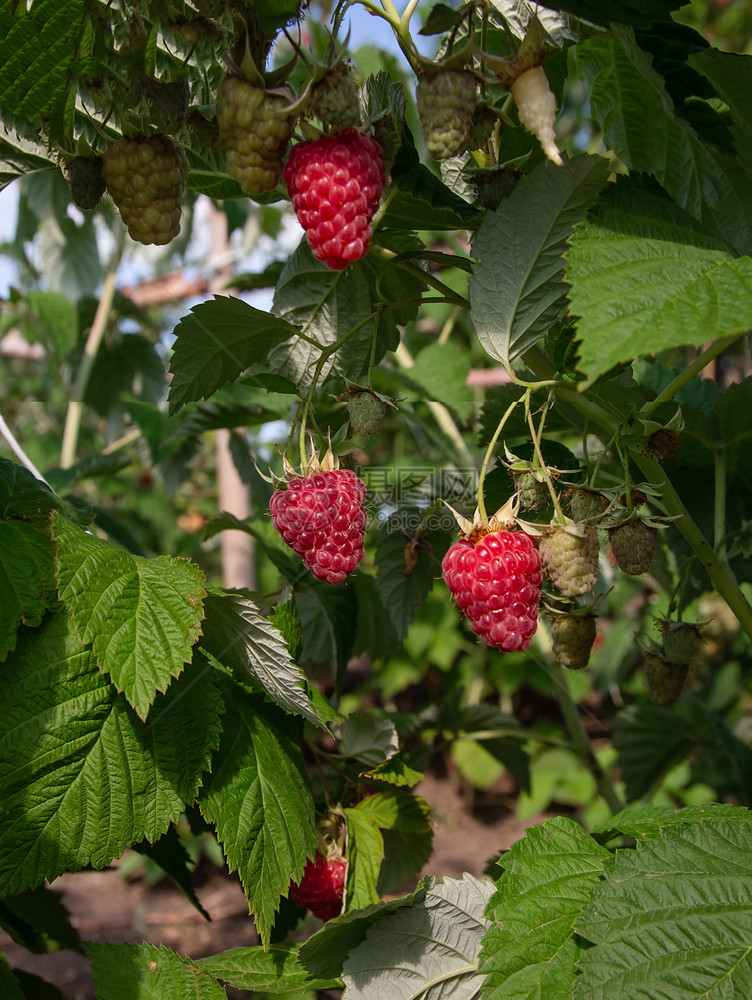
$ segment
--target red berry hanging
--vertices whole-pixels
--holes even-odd
[[[338,270],[365,256],[368,251],[372,234],[370,222],[378,207],[385,182],[385,173],[381,149],[376,140],[353,128],[313,141],[299,143],[294,147],[282,174],[295,211],[315,257],[330,268]]]
[[[475,528],[468,536],[451,546],[443,560],[442,567],[444,579],[461,610],[465,613],[472,629],[490,645],[506,652],[527,649],[536,630],[538,606],[542,579],[540,557],[533,539],[523,532],[503,530],[482,533]]]
[[[342,583],[355,568],[363,555],[363,540],[366,517],[364,506],[366,487],[352,470],[333,469],[320,471],[312,476],[293,478],[286,487],[273,493],[270,502],[272,522],[284,540],[296,553],[317,579],[333,584]]]
[[[297,905],[307,908],[320,920],[326,921],[341,914],[347,865],[344,858],[328,859],[318,851],[315,858],[309,861],[305,869],[300,883],[292,883],[290,893],[293,900]]]

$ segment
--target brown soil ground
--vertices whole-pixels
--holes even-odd
[[[233,948],[255,945],[257,938],[238,879],[207,863],[198,867],[197,895],[213,920],[207,923],[167,878],[153,886],[141,881],[129,882],[114,868],[99,872],[82,872],[64,875],[53,883],[53,890],[59,892],[83,941],[146,941],[167,946],[181,954],[197,958]],[[431,806],[435,830],[433,855],[423,875],[428,872],[457,877],[465,871],[481,876],[487,862],[522,836],[525,827],[515,819],[512,789],[502,782],[489,793],[472,793],[452,775],[445,778],[428,775],[417,790]],[[14,967],[39,975],[59,988],[67,1000],[93,1000],[95,995],[87,958],[70,951],[39,956],[31,954],[0,933],[0,947]],[[235,999],[251,995],[228,989],[228,996]],[[320,1000],[333,995],[321,993]]]

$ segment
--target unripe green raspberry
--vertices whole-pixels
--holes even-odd
[[[550,527],[540,540],[539,546],[542,568],[555,587],[565,596],[577,596],[585,593],[591,589],[595,582],[598,564],[599,544],[597,532],[591,525],[579,525],[577,533],[562,525],[555,525]]]
[[[360,125],[361,119],[357,90],[345,64],[339,64],[327,73],[325,77],[314,86],[311,97],[310,113],[319,119],[323,125],[334,131],[339,131]]]
[[[369,437],[377,432],[387,411],[388,405],[368,390],[352,393],[347,402],[348,415],[353,433],[363,437]]]
[[[182,202],[188,171],[188,162],[182,147],[166,135],[156,135],[146,139],[119,139],[105,152],[103,158],[103,174],[108,190],[120,213],[132,239],[145,244],[166,245],[179,233]]]
[[[483,208],[494,211],[498,208],[503,200],[511,194],[522,176],[522,172],[506,167],[497,167],[477,175],[476,182],[477,189]]]
[[[540,509],[551,504],[551,496],[546,482],[539,480],[532,472],[513,473],[514,483],[521,509],[528,511],[540,510]]]
[[[596,635],[596,618],[592,615],[581,616],[564,614],[551,614],[551,623],[552,647],[555,658],[566,668],[575,670],[584,668],[588,663]]]
[[[220,83],[216,99],[216,112],[221,139],[225,147],[227,171],[248,195],[257,195],[275,188],[281,175],[284,159],[295,124],[295,116],[284,113],[293,96],[288,92],[282,93],[267,91],[237,76],[227,76]]]
[[[622,572],[631,575],[639,575],[649,571],[655,558],[658,532],[656,528],[639,519],[635,519],[609,529],[608,535],[612,555],[615,563]]]
[[[491,109],[481,104],[475,107],[468,136],[465,145],[465,149],[470,152],[481,149],[486,145],[492,135],[498,119]]]
[[[79,209],[87,211],[95,209],[99,203],[106,187],[102,172],[103,161],[101,157],[77,157],[66,164],[65,170],[70,188],[72,201]]]
[[[578,489],[573,491],[570,497],[570,510],[572,519],[578,523],[594,521],[602,516],[610,502],[602,494],[586,489]]]
[[[686,664],[693,660],[698,652],[701,630],[701,626],[692,623],[674,622],[665,619],[661,624],[662,638],[662,649],[664,660],[674,664]]]
[[[477,102],[475,78],[470,72],[446,70],[441,72],[424,74],[419,80],[416,91],[417,109],[427,148],[433,158],[441,160],[456,156],[464,150],[472,128],[474,114]]]
[[[647,653],[644,663],[645,678],[649,697],[656,705],[663,706],[673,704],[681,695],[688,672],[688,665],[668,662],[656,653]]]
[[[178,131],[185,121],[189,103],[189,86],[187,77],[183,76],[175,82],[148,79],[145,84],[145,91],[151,114],[150,120],[160,132],[172,134]]]

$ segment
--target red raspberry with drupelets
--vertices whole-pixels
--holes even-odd
[[[309,861],[300,882],[291,884],[291,897],[297,905],[307,908],[320,920],[326,921],[340,915],[342,908],[346,871],[347,866],[344,858],[329,859],[318,852],[313,860]]]
[[[476,528],[470,534],[450,547],[442,562],[443,576],[457,604],[467,617],[471,628],[491,646],[506,652],[528,649],[536,629],[542,579],[540,558],[534,539],[522,531],[480,531]]]
[[[385,173],[381,148],[375,140],[353,127],[340,133],[295,145],[284,168],[283,177],[296,214],[315,257],[332,269],[338,270],[367,255],[372,234],[371,221],[378,207],[385,183]]]
[[[311,476],[290,479],[285,488],[274,492],[269,503],[273,523],[285,542],[292,548],[317,579],[333,584],[342,583],[355,568],[362,557],[366,515],[364,504],[366,493],[366,486],[353,471],[344,469],[334,469],[319,472]]]

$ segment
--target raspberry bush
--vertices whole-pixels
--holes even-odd
[[[745,5],[424,4],[353,0],[332,7],[239,0],[36,0],[0,9],[1,213],[12,228],[1,248],[0,495],[0,922],[7,935],[0,996],[63,995],[29,974],[21,950],[84,949],[98,998],[190,996],[220,1000],[228,987],[269,995],[464,997],[468,999],[745,996],[752,973],[748,947],[752,658],[749,437],[752,384],[752,197],[748,99],[752,78]],[[214,907],[192,869],[199,844],[238,876],[248,902],[247,946],[191,958],[149,926],[148,942],[81,942],[53,894],[83,869],[126,871],[140,857],[168,872],[203,916]],[[487,859],[462,840],[456,872],[437,871],[429,780],[456,783],[465,802],[525,824],[526,835]],[[379,53],[375,17],[392,39]]]

